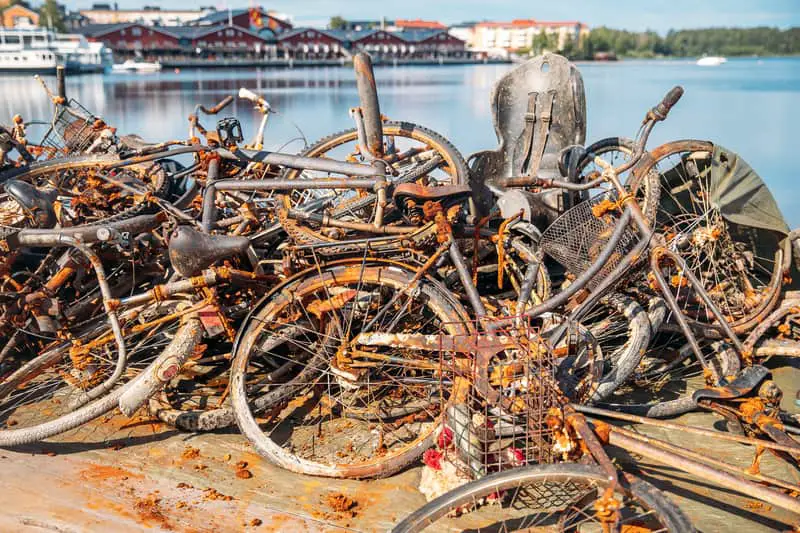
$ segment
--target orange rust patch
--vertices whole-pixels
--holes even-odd
[[[79,473],[80,478],[87,481],[114,480],[133,478],[138,479],[143,479],[143,475],[138,473],[134,473],[121,468],[107,465],[93,464]]]
[[[172,530],[173,528],[167,519],[162,510],[160,505],[161,499],[156,493],[151,493],[144,498],[138,499],[134,504],[134,508],[140,517],[145,523],[150,522],[155,522],[163,529]]]
[[[223,501],[230,501],[234,499],[232,496],[226,495],[219,493],[215,488],[209,487],[202,491],[204,500],[212,501],[216,500]]]
[[[180,456],[184,459],[194,459],[200,457],[200,449],[191,447],[186,447]]]
[[[326,501],[327,505],[335,512],[347,518],[354,518],[359,513],[354,509],[359,505],[356,501],[341,493],[335,493],[327,495]]]
[[[235,474],[237,478],[244,479],[249,479],[253,477],[253,475],[249,470],[245,469],[238,469]]]

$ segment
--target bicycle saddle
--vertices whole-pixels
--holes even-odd
[[[392,195],[396,205],[404,205],[407,200],[411,200],[418,204],[428,201],[441,202],[447,206],[453,205],[466,200],[470,197],[472,190],[470,186],[465,184],[459,185],[436,186],[436,187],[425,186],[414,183],[403,183],[396,187]]]
[[[170,262],[176,272],[185,277],[196,275],[202,270],[220,260],[244,253],[250,245],[250,241],[247,237],[218,235],[213,236],[198,231],[188,226],[179,226],[171,235],[168,247]]]
[[[53,228],[57,223],[57,219],[54,207],[54,203],[57,198],[57,192],[54,190],[45,190],[39,189],[28,183],[13,179],[9,179],[4,186],[6,192],[22,209],[26,216],[30,218],[36,227],[41,228]]]

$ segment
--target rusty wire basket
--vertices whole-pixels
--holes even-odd
[[[589,268],[605,248],[619,221],[615,207],[617,199],[613,193],[602,193],[573,207],[565,212],[544,231],[540,241],[542,250],[574,275],[579,276]],[[621,260],[637,243],[637,233],[631,228],[627,228],[624,232],[608,261],[588,283],[590,289],[596,287],[618,265]]]
[[[533,463],[551,463],[557,459],[553,450],[555,420],[561,417],[561,408],[566,401],[560,389],[556,376],[556,357],[554,351],[540,335],[540,328],[526,319],[519,319],[514,326],[500,328],[489,335],[475,333],[459,336],[440,334],[443,374],[451,378],[442,382],[442,397],[450,400],[445,409],[445,424],[437,441],[441,450],[462,473],[474,479],[487,474]],[[480,384],[482,373],[489,383]],[[469,381],[469,386],[463,387],[463,380]],[[478,324],[471,331],[480,331]],[[453,346],[457,347],[453,352],[447,349]]]
[[[98,118],[91,113],[75,100],[71,99],[68,105],[59,105],[48,130],[40,144],[41,149],[51,157],[58,155],[74,154],[83,152],[89,148],[97,136],[95,125]]]

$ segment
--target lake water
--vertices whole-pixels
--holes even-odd
[[[659,125],[652,136],[650,146],[681,138],[709,139],[740,153],[767,181],[791,226],[800,226],[800,196],[795,191],[796,172],[792,158],[800,153],[800,58],[735,59],[716,69],[699,67],[689,60],[643,61],[581,64],[587,95],[588,121],[587,143],[609,135],[633,136],[645,111],[654,104],[675,84],[682,84],[687,92],[665,123]],[[187,137],[187,117],[196,103],[212,104],[244,86],[262,93],[280,113],[270,118],[268,149],[300,150],[296,124],[310,142],[335,131],[352,127],[347,110],[357,104],[353,73],[349,68],[290,69],[200,70],[142,75],[119,74],[70,77],[67,93],[125,133],[135,132],[152,141]],[[465,155],[496,145],[488,98],[494,83],[514,65],[479,65],[431,67],[389,67],[376,69],[383,112],[391,118],[421,123],[447,136]],[[26,120],[47,118],[51,112],[45,95],[31,76],[5,76],[0,79],[0,121],[7,123],[13,113],[21,113]],[[259,117],[246,103],[235,103],[226,113],[239,116],[248,138]]]

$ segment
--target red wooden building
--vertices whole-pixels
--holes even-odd
[[[181,26],[167,27],[149,26],[134,23],[130,24],[98,25],[84,27],[79,30],[90,40],[103,42],[113,50],[119,59],[138,54],[155,59],[166,56],[182,55],[196,57],[206,57],[210,55],[261,57],[274,57],[276,53],[274,38],[256,33],[242,27],[222,25],[210,26]]]

